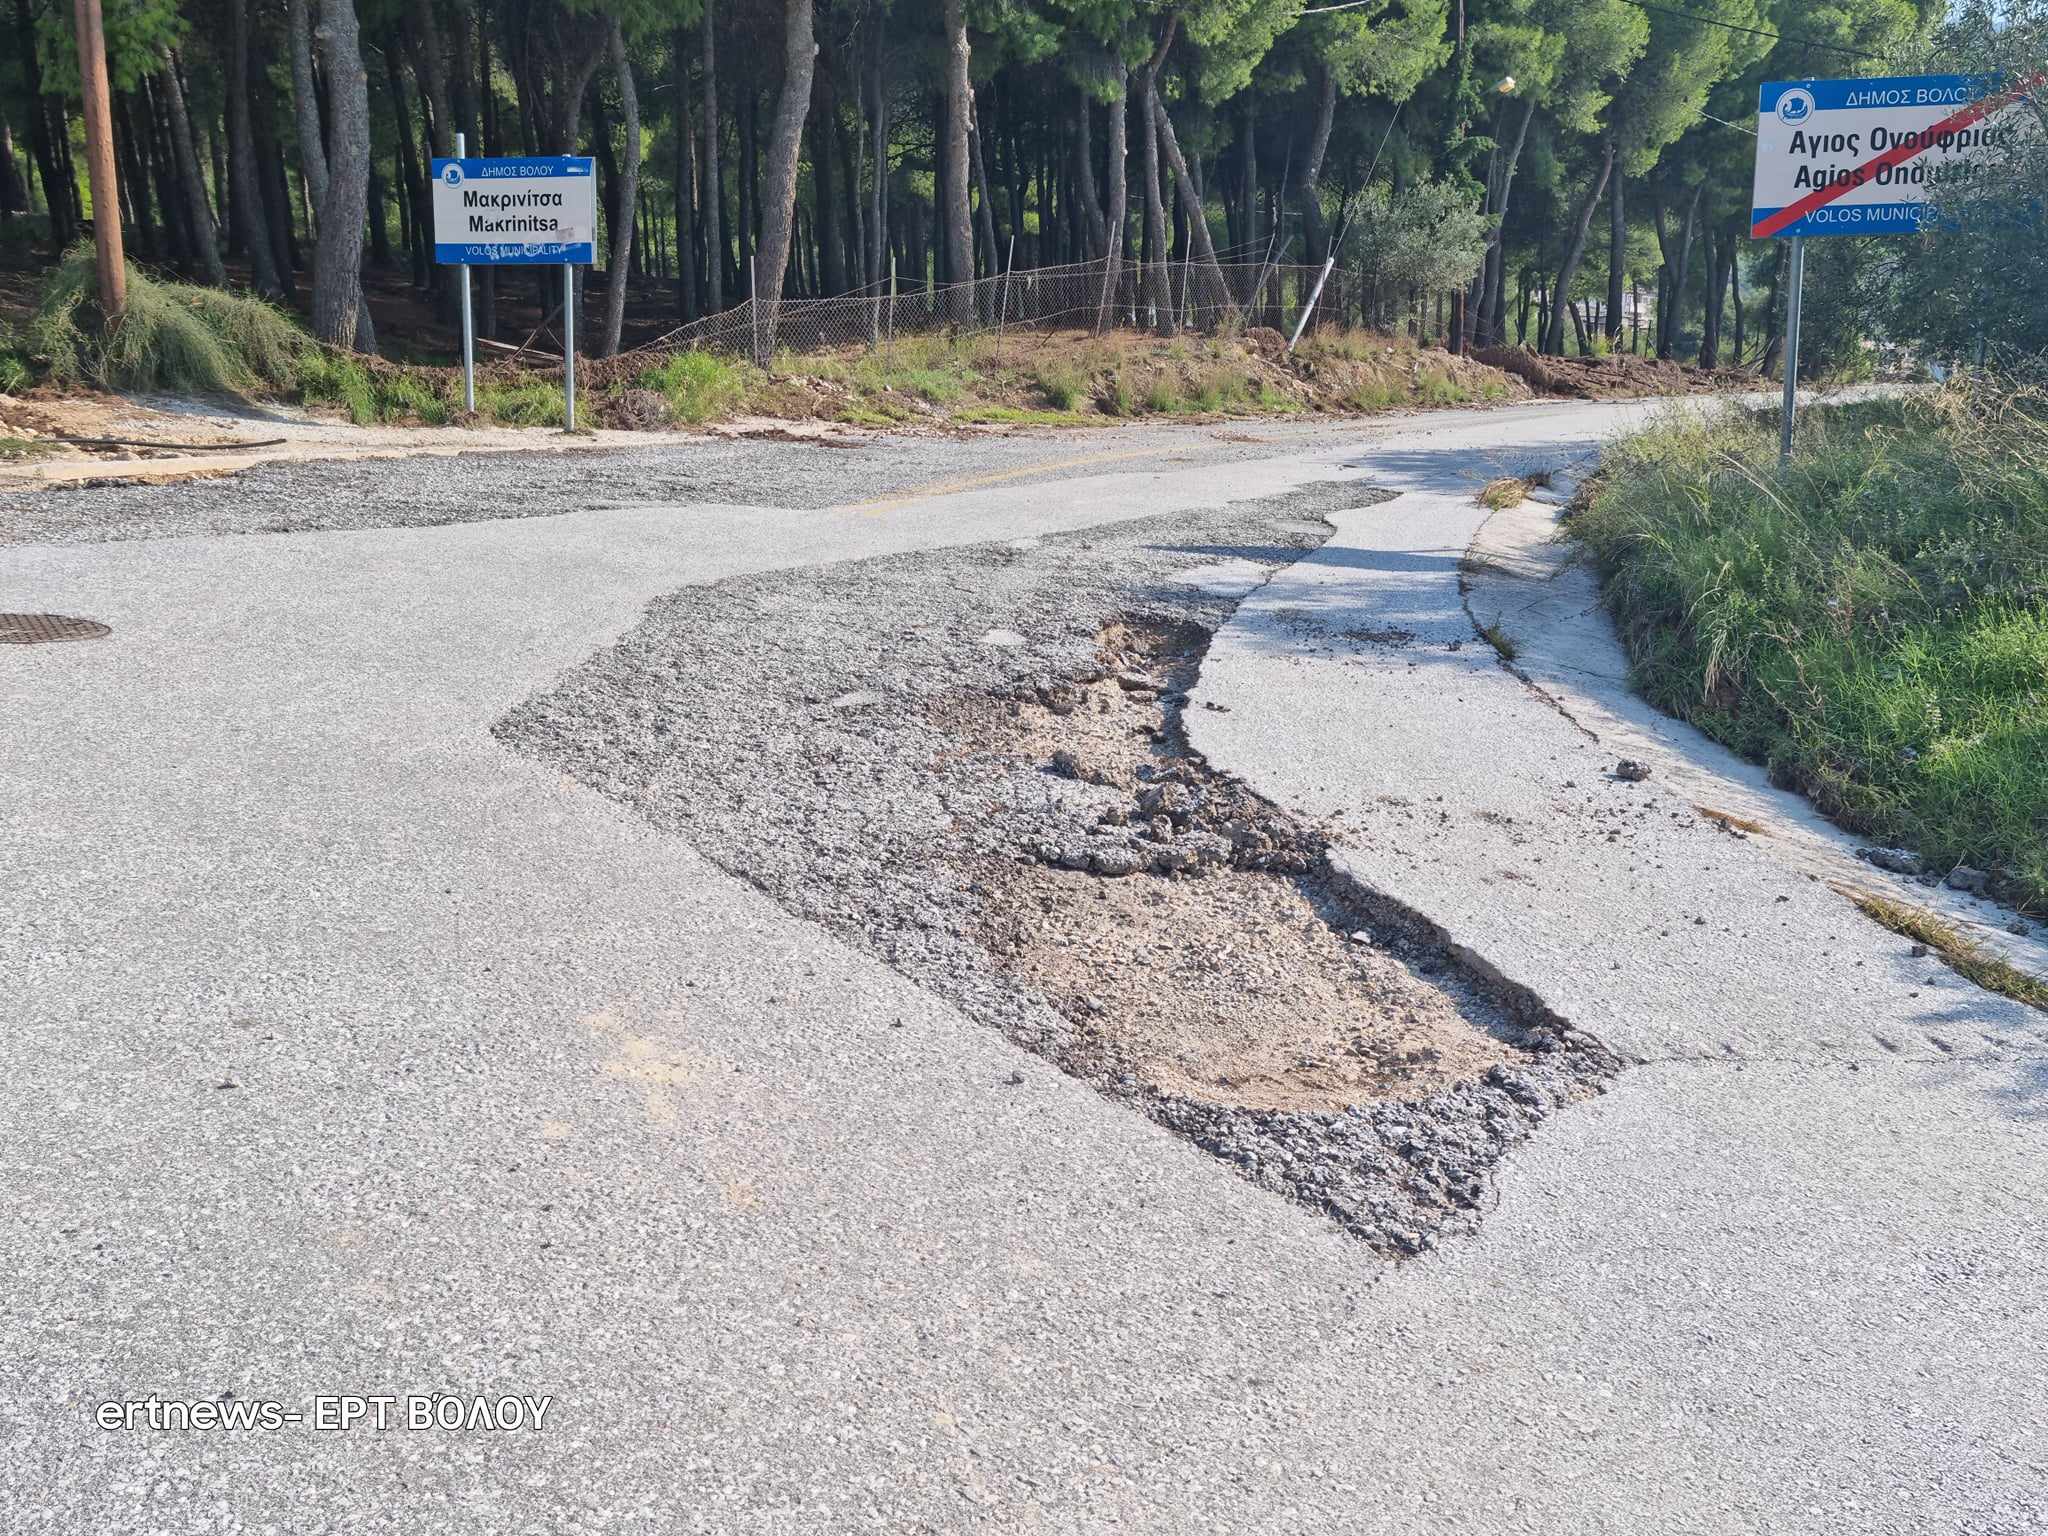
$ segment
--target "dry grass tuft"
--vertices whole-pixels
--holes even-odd
[[[1930,912],[1865,892],[1837,887],[1867,916],[1889,930],[1922,943],[1939,956],[1954,971],[1983,988],[2048,1013],[2048,984],[1994,956],[1973,940]]]

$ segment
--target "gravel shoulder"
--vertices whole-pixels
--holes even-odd
[[[0,489],[0,545],[85,543],[223,534],[277,534],[541,517],[608,506],[733,504],[815,509],[1001,484],[1050,482],[1103,473],[1168,472],[1194,465],[1240,463],[1357,440],[1358,424],[1247,421],[1102,430],[1021,430],[896,435],[843,429],[827,437],[795,437],[787,431],[750,435],[607,433],[568,448],[559,433],[382,430],[379,453],[410,443],[414,457],[314,457],[265,463],[204,482],[82,484],[56,489]],[[521,452],[492,447],[515,436],[523,440]]]

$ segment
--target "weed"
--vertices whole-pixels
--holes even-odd
[[[17,351],[4,345],[0,345],[0,394],[12,394],[27,388],[33,381],[34,375],[27,358]]]
[[[1435,368],[1424,368],[1416,379],[1415,396],[1421,404],[1431,407],[1443,407],[1462,403],[1470,398],[1468,392],[1445,371]]]
[[[1353,410],[1364,412],[1384,411],[1405,403],[1405,396],[1398,387],[1385,380],[1373,379],[1361,382],[1352,388],[1345,397],[1344,404]]]
[[[1059,411],[1070,412],[1077,410],[1088,398],[1089,388],[1086,376],[1070,366],[1055,363],[1042,366],[1035,371],[1034,381],[1049,403]]]
[[[1140,398],[1136,389],[1125,370],[1119,368],[1112,371],[1104,387],[1102,398],[1103,408],[1112,415],[1120,417],[1130,417],[1138,414]]]
[[[1511,663],[1517,659],[1519,648],[1512,636],[1504,628],[1497,617],[1492,623],[1477,625],[1478,633],[1488,641],[1503,661]]]
[[[315,349],[309,351],[301,363],[297,377],[300,396],[306,403],[335,405],[345,410],[352,422],[360,426],[374,424],[380,419],[375,388],[367,368],[357,359],[338,353],[328,353]]]
[[[1083,412],[1064,410],[1039,410],[990,404],[967,405],[951,414],[954,421],[970,424],[1072,425],[1088,425],[1091,419]]]
[[[451,406],[439,387],[420,375],[396,371],[377,380],[378,419],[387,422],[415,419],[427,425],[443,425],[449,418]]]
[[[732,414],[745,399],[749,379],[747,367],[701,349],[678,352],[640,374],[637,382],[664,395],[678,421],[697,424]]]
[[[1507,510],[1520,505],[1531,489],[1530,482],[1524,477],[1509,476],[1497,478],[1489,482],[1482,488],[1477,497],[1479,504],[1493,510]]]
[[[1963,933],[1927,911],[1872,894],[1838,887],[1865,915],[1891,931],[1920,942],[1939,955],[1950,968],[1982,988],[2048,1012],[2048,983],[2021,971],[1993,955]]]
[[[1186,402],[1170,379],[1163,375],[1152,380],[1147,387],[1143,399],[1144,410],[1158,414],[1176,413],[1186,409]]]
[[[478,386],[477,399],[478,412],[501,424],[515,426],[564,426],[566,420],[563,393],[559,384],[541,380],[528,380],[512,384],[485,383]]]

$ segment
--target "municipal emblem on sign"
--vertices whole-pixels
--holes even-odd
[[[463,178],[462,170],[458,163],[451,162],[445,166],[440,177],[444,184],[451,186],[461,185]]]
[[[1810,92],[1796,88],[1787,92],[1780,98],[1777,109],[1777,115],[1780,121],[1789,124],[1804,123],[1814,110],[1814,99]]]

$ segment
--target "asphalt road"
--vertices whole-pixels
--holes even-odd
[[[1456,560],[1479,521],[1468,492],[1503,462],[1569,460],[1642,408],[1543,406],[1313,431],[1246,427],[1174,464],[1138,429],[1084,451],[1138,458],[987,471],[967,443],[779,505],[775,454],[750,468],[745,497],[589,506],[570,484],[522,515],[403,526],[405,466],[292,481],[328,532],[173,536],[229,481],[127,506],[159,521],[101,543],[70,507],[0,563],[0,608],[90,614],[114,635],[0,657],[0,998],[0,1185],[13,1193],[0,1324],[0,1501],[18,1531],[2025,1532],[2046,1521],[2042,1058],[2034,1020],[1947,982],[1917,999],[1897,942],[1764,861],[1750,869],[1662,805],[1629,833],[1650,887],[1632,889],[1596,849],[1482,890],[1498,826],[1597,776],[1603,749],[1470,645],[1414,670],[1340,631],[1456,630]],[[778,908],[621,808],[495,743],[491,723],[628,628],[656,595],[741,574],[1076,529],[1351,477],[1414,493],[1340,518],[1334,540],[1246,603],[1204,668],[1205,751],[1291,805],[1352,813],[1351,863],[1641,1064],[1511,1156],[1479,1236],[1394,1266]],[[269,1400],[309,1417],[320,1394],[550,1395],[541,1430],[99,1429],[103,1402]],[[1755,935],[1780,904],[1800,907],[1788,938],[1658,948],[1637,921],[1657,900]],[[1413,835],[1381,798],[1443,800],[1452,830]],[[1047,464],[1084,450],[1036,439]]]

